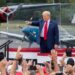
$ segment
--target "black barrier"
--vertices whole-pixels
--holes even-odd
[[[4,55],[5,53],[5,57],[7,53],[7,61],[9,58],[9,44],[13,42],[12,40],[8,40],[8,41],[1,45],[0,44],[0,49],[3,49],[3,47],[5,51]]]
[[[61,41],[61,44],[64,45],[68,48],[72,47],[70,48],[73,48],[75,45],[75,40],[71,40],[67,41]]]

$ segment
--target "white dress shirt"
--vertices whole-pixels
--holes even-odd
[[[44,23],[41,33],[41,35],[39,36],[44,37],[44,29],[45,23]],[[47,27],[49,27],[50,22],[50,18],[47,22]]]

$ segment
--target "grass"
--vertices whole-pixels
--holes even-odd
[[[6,31],[7,27],[8,26],[8,30],[13,30],[18,31],[19,30],[19,26],[25,27],[26,25],[24,21],[10,21],[8,25],[7,24],[8,23],[1,23],[0,26],[0,30],[5,31]]]
[[[19,27],[17,26],[22,26],[23,27],[27,26],[24,21],[10,21],[8,25],[9,30],[12,30],[10,29],[17,31],[18,31]],[[62,27],[66,29],[68,31],[70,31],[75,32],[75,25],[62,25]],[[5,31],[7,27],[7,23],[1,23],[0,28],[0,30],[4,31],[4,29]]]
[[[25,26],[26,25],[23,20],[23,22],[16,22],[12,21],[14,22],[9,22],[8,27],[11,28],[18,28],[18,26]],[[1,23],[1,28],[6,28],[7,27],[7,23]]]

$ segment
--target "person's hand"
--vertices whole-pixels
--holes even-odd
[[[4,60],[0,61],[0,67],[1,75],[6,75],[6,71],[7,61],[6,59],[2,59]]]
[[[0,70],[4,70],[7,64],[7,60],[6,59],[2,59],[4,60],[0,61]]]
[[[52,60],[56,61],[57,59],[57,52],[54,48],[52,51],[51,49],[51,56]]]
[[[44,64],[46,67],[47,68],[51,67],[51,63],[45,62]]]
[[[36,67],[38,71],[40,74],[41,75],[45,75],[43,71],[43,70],[40,65],[36,65]]]
[[[21,46],[18,46],[17,52],[20,52],[21,48],[22,50]]]
[[[20,59],[22,56],[20,53],[21,49],[22,49],[20,45],[17,50],[16,57],[16,59]]]
[[[67,66],[66,64],[65,71],[65,72],[69,74],[73,74],[73,70],[74,71],[72,66],[68,64]]]
[[[54,64],[54,70],[55,72],[60,71],[60,69],[57,62],[57,52],[54,48],[52,51],[51,49],[51,54],[52,60]]]
[[[28,66],[28,67],[32,65],[33,65],[33,61],[31,60],[29,60],[27,64]]]
[[[9,65],[13,64],[13,60],[9,60],[8,62],[8,66]]]
[[[31,25],[33,23],[30,21],[25,21],[26,26],[27,25]]]
[[[65,63],[65,58],[67,57],[66,54],[67,53],[64,53],[62,59],[60,61],[61,65],[63,65],[64,67]]]
[[[63,59],[65,59],[67,56],[65,52],[63,55]]]
[[[7,68],[8,66],[13,64],[13,60],[9,60],[7,64]]]
[[[51,63],[47,62],[44,63],[44,64],[46,68],[46,72],[49,73],[52,71],[51,67]]]
[[[23,69],[28,69],[32,64],[32,60],[29,60],[27,64],[27,61],[25,60],[24,59],[22,63]]]
[[[37,70],[41,71],[42,69],[40,65],[36,65]]]
[[[27,69],[29,68],[26,60],[23,60],[22,64],[23,74],[24,75],[30,75],[30,71]]]
[[[22,62],[23,71],[27,70],[28,68],[27,62],[28,61],[24,60]]]
[[[56,43],[54,46],[55,49],[58,49],[59,47]]]
[[[32,18],[31,16],[30,21],[32,21],[33,17]]]

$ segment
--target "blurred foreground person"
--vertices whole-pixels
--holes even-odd
[[[0,52],[0,75],[6,75],[6,69],[7,61],[4,56],[4,53],[2,52]]]

